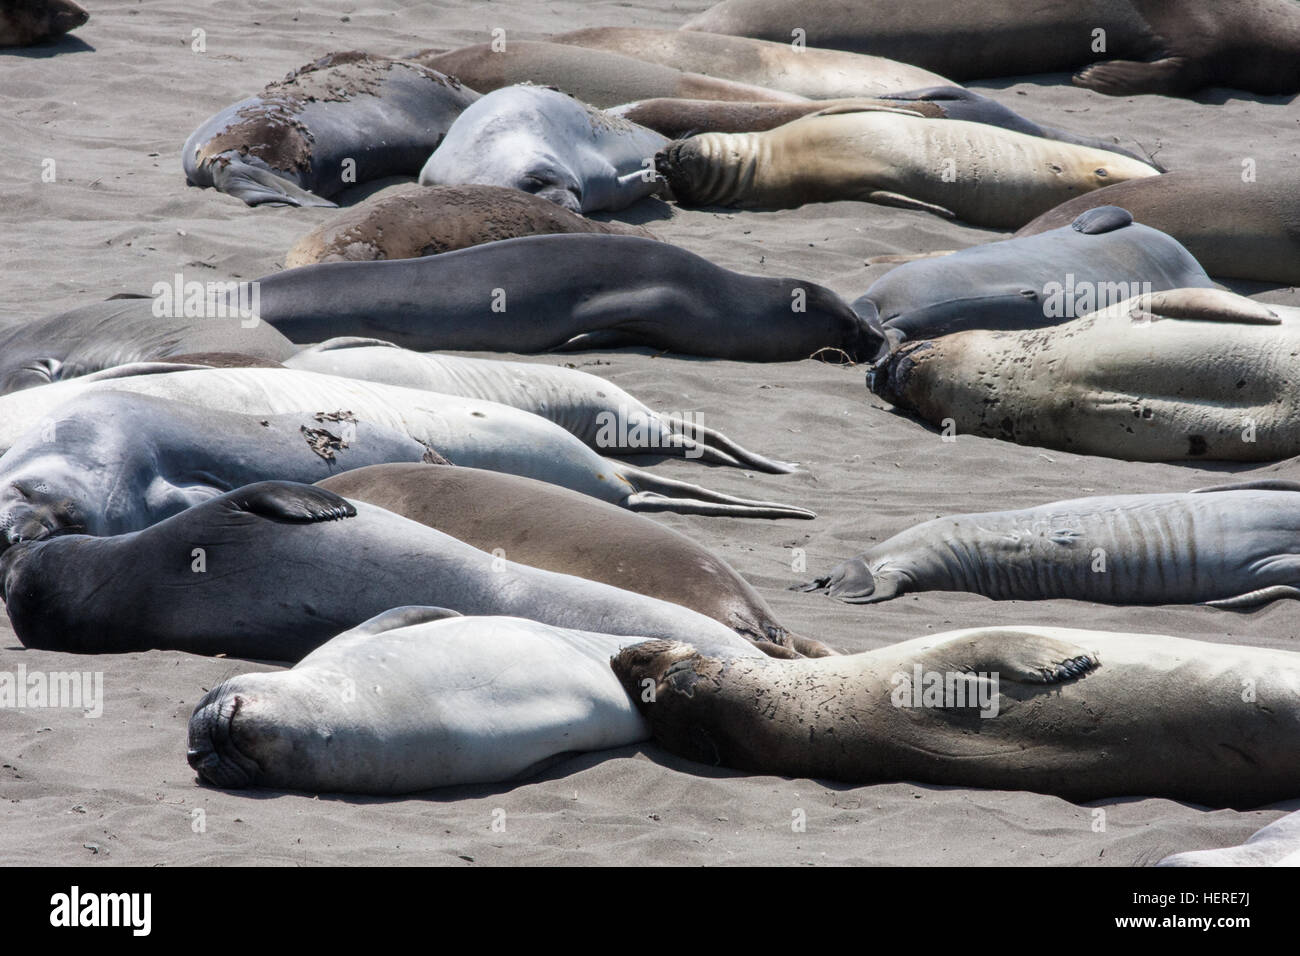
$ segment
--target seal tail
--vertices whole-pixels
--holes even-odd
[[[723,434],[699,423],[671,416],[664,419],[673,434],[685,439],[690,443],[684,446],[689,449],[701,449],[703,461],[751,468],[768,473],[787,474],[797,470],[797,463],[774,460],[748,450]]]
[[[621,502],[628,510],[650,512],[664,511],[698,515],[762,518],[788,518],[811,519],[817,516],[812,510],[783,504],[726,495],[700,486],[654,475],[649,472],[629,467],[621,467],[618,474],[636,490]]]

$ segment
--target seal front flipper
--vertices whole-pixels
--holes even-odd
[[[859,604],[876,603],[892,599],[903,593],[901,575],[883,570],[873,573],[865,560],[860,556],[839,564],[826,576],[798,585],[791,586],[790,590],[810,592],[823,591],[830,597],[849,603]]]
[[[1134,220],[1132,215],[1129,211],[1117,206],[1100,206],[1088,210],[1076,217],[1070,225],[1074,231],[1087,235],[1105,234],[1132,224]]]
[[[346,632],[352,636],[373,635],[397,629],[443,619],[464,616],[459,612],[448,608],[428,606],[403,606],[385,611],[365,621]]]
[[[1168,57],[1150,62],[1118,60],[1095,63],[1075,74],[1073,78],[1074,84],[1108,95],[1116,96],[1149,93],[1179,94],[1191,92],[1199,85],[1191,76],[1188,59],[1181,57]]]
[[[1261,325],[1282,325],[1282,319],[1261,303],[1226,291],[1212,288],[1180,288],[1144,295],[1133,305],[1137,315],[1148,315],[1152,320],[1171,319]]]
[[[335,493],[319,487],[286,481],[265,481],[248,485],[223,496],[224,501],[240,510],[274,520],[296,523],[311,523],[336,520],[357,516],[356,508],[349,502]]]
[[[865,201],[898,208],[911,209],[928,212],[949,219],[957,219],[956,215],[949,209],[933,204],[924,202],[895,192],[877,190],[869,193],[864,197]]]
[[[354,348],[381,347],[400,349],[401,347],[390,341],[381,339],[356,336],[340,336],[332,338],[302,349],[296,354],[306,354]]]
[[[1018,630],[985,629],[972,636],[948,640],[921,655],[923,668],[934,671],[997,674],[1000,679],[1025,684],[1050,685],[1082,678],[1102,666],[1097,654],[1080,645],[1048,635]]]
[[[304,207],[322,207],[337,208],[337,204],[300,187],[281,177],[223,154],[211,160],[211,173],[214,188],[240,199],[250,206],[265,204],[277,204]]]
[[[1204,606],[1212,607],[1225,610],[1251,610],[1281,599],[1300,599],[1300,588],[1288,585],[1274,585],[1232,597],[1218,600],[1204,602]]]

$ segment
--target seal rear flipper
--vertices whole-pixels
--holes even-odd
[[[1052,636],[1018,630],[989,628],[968,637],[953,638],[922,654],[924,668],[942,672],[995,673],[1001,679],[1023,684],[1052,685],[1085,677],[1102,665],[1097,654],[1080,645]]]
[[[365,347],[384,347],[396,349],[402,348],[392,342],[381,339],[355,336],[338,336],[302,349],[297,354],[305,354]]]
[[[265,204],[337,208],[337,204],[321,197],[279,176],[223,154],[210,162],[214,188],[240,199],[250,206]]]
[[[223,496],[225,500],[239,510],[274,520],[296,523],[311,523],[337,520],[356,516],[356,509],[350,502],[335,493],[316,486],[284,481],[264,481],[248,485]]]
[[[823,591],[830,597],[852,604],[876,603],[892,599],[904,593],[900,586],[902,582],[900,575],[885,572],[873,573],[865,560],[860,556],[838,564],[828,575],[802,584],[790,586],[790,590],[809,592]]]
[[[434,621],[463,616],[460,612],[447,608],[428,606],[403,606],[380,613],[351,629],[347,633],[351,635],[373,635],[396,629]]]
[[[881,190],[876,190],[871,192],[864,197],[865,201],[893,207],[923,211],[938,215],[947,219],[957,219],[955,213],[944,207],[922,201],[898,193]]]
[[[1279,599],[1300,599],[1300,587],[1288,585],[1274,585],[1228,598],[1204,602],[1204,606],[1227,610],[1248,610],[1255,609]]]
[[[1107,95],[1117,96],[1147,93],[1179,94],[1189,92],[1199,85],[1190,77],[1189,62],[1185,57],[1169,57],[1149,62],[1118,60],[1095,63],[1076,73],[1072,78],[1075,85],[1091,89]]]
[[[1074,219],[1070,227],[1074,231],[1087,235],[1105,234],[1131,225],[1134,220],[1132,214],[1127,210],[1117,206],[1107,205],[1087,210]]]
[[[1199,494],[1227,491],[1254,490],[1300,491],[1300,482],[1282,479],[1262,479],[1257,480],[1205,487],[1194,489],[1188,493]]]
[[[674,434],[695,442],[697,447],[704,451],[704,461],[717,460],[719,455],[727,463],[771,473],[783,474],[797,471],[799,464],[770,459],[746,449],[719,432],[696,422],[689,422],[673,416],[664,419]]]
[[[1181,288],[1143,295],[1135,305],[1138,310],[1156,320],[1164,319],[1234,323],[1252,325],[1282,325],[1282,318],[1262,304],[1227,291],[1211,288]]]
[[[621,465],[615,468],[615,474],[633,488],[633,492],[622,501],[622,506],[635,511],[672,511],[687,514],[746,517],[812,519],[817,515],[808,509],[771,502],[731,496],[689,483],[658,476],[643,470]]]

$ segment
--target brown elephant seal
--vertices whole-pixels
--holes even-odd
[[[1300,380],[1300,316],[1279,314],[1252,300],[1209,287],[1152,293],[1053,327],[1030,331],[971,330],[903,346],[870,373],[871,387],[894,405],[930,423],[971,434],[1066,451],[1137,461],[1215,460],[1266,461],[1300,455],[1300,408],[1295,383]]]
[[[544,42],[510,41],[504,50],[494,50],[490,42],[451,51],[422,51],[408,58],[436,71],[454,76],[483,95],[504,87],[527,83],[553,87],[598,108],[655,96],[748,101],[802,101],[804,96],[684,71],[611,52]]]
[[[86,23],[89,18],[88,12],[71,0],[0,0],[0,48],[32,45],[56,39]]]
[[[550,37],[550,42],[620,54],[680,70],[782,91],[818,100],[870,96],[950,83],[944,76],[897,60],[830,49],[794,48],[787,37],[783,43],[742,37],[686,31],[628,27],[601,27],[579,30]]]
[[[206,120],[186,141],[181,157],[188,182],[231,194],[251,205],[335,206],[330,198],[352,185],[392,175],[415,175],[463,109],[479,97],[455,80],[417,64],[354,51],[332,53],[294,71],[259,94],[237,102]]]
[[[985,227],[1016,228],[1060,202],[1106,184],[1159,174],[1151,165],[1114,152],[1050,140],[979,123],[918,117],[902,104],[900,109],[830,110],[813,114],[764,133],[704,134],[668,144],[656,157],[657,170],[666,178],[676,200],[686,206],[715,205],[749,208],[789,208],[812,202],[859,200],[923,210]]]
[[[690,760],[759,773],[863,783],[910,781],[937,785],[1037,791],[1080,802],[1119,796],[1163,797],[1215,806],[1252,807],[1300,793],[1300,762],[1294,755],[1300,736],[1300,653],[1158,636],[1046,627],[1002,627],[954,631],[918,638],[870,652],[812,660],[782,661],[704,656],[687,644],[659,641],[629,646],[612,659],[613,668],[665,749]]]
[[[780,624],[764,599],[722,559],[678,532],[647,518],[571,491],[531,479],[470,468],[435,468],[394,464],[357,468],[319,482],[320,486],[351,500],[364,501],[438,530],[482,550],[522,564],[597,581],[685,606],[730,627],[748,638],[814,657],[834,652],[820,642],[792,634]]]
[[[817,0],[795,5],[783,0],[725,0],[687,22],[682,29],[790,42],[798,29],[808,45],[894,57],[958,80],[1076,70],[1075,84],[1114,96],[1147,93],[1186,95],[1208,85],[1229,86],[1264,94],[1300,92],[1300,6],[1291,0],[989,0],[954,4],[948,0]]]
[[[512,188],[483,185],[412,187],[396,194],[388,192],[349,207],[298,240],[285,258],[286,269],[322,262],[417,258],[504,239],[543,234],[598,233],[658,238],[640,226],[588,219],[546,199]]]
[[[1016,236],[1032,235],[1068,224],[1076,216],[1098,205],[1117,205],[1130,211],[1136,219],[1174,237],[1191,252],[1211,276],[1300,284],[1300,178],[1293,166],[1283,163],[1261,168],[1255,181],[1243,182],[1241,166],[1229,165],[1220,170],[1182,170],[1159,176],[1117,184],[1074,198],[1044,213],[1020,229]]]

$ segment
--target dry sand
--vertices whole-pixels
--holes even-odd
[[[103,670],[106,705],[99,720],[65,710],[0,710],[0,862],[38,864],[376,863],[805,864],[1147,864],[1171,852],[1236,844],[1298,803],[1244,812],[1214,811],[1162,799],[1126,799],[1081,806],[1043,795],[894,784],[865,787],[744,775],[688,764],[650,745],[568,759],[535,780],[513,785],[459,788],[403,799],[360,799],[267,792],[229,793],[199,787],[185,761],[186,720],[201,693],[228,676],[267,665],[164,652],[91,657],[23,650],[7,627],[0,636],[0,670]],[[332,0],[302,6],[101,0],[91,5],[92,19],[57,56],[45,50],[0,53],[0,240],[6,265],[0,320],[23,320],[127,291],[146,292],[159,279],[256,277],[280,268],[287,248],[331,211],[248,207],[228,196],[185,186],[178,150],[205,117],[327,51],[356,48],[383,53],[484,41],[496,26],[521,39],[596,25],[676,26],[709,4],[571,0],[427,3]],[[951,445],[867,393],[862,370],[813,362],[753,365],[625,352],[580,354],[572,361],[619,384],[658,409],[690,411],[750,447],[806,466],[795,476],[765,476],[677,461],[654,464],[662,473],[735,493],[807,504],[821,515],[813,522],[662,517],[730,560],[770,600],[787,626],[853,652],[960,626],[1036,623],[1158,633],[1289,649],[1300,649],[1300,603],[1286,600],[1246,616],[1196,607],[1115,608],[1068,601],[996,603],[974,595],[929,593],[864,608],[784,589],[806,575],[792,570],[792,547],[806,548],[808,572],[818,572],[907,526],[945,513],[1016,507],[1092,493],[1184,490],[1218,481],[1226,470],[1300,478],[1300,463],[1213,470],[1082,457],[963,436]],[[852,298],[885,269],[862,265],[869,255],[960,247],[1001,237],[916,212],[845,202],[774,213],[687,212],[650,200],[623,216],[733,270],[817,280]],[[1064,76],[973,84],[1033,119],[1146,147],[1173,169],[1256,160],[1262,177],[1272,163],[1296,163],[1300,104],[1215,90],[1194,101],[1157,97],[1109,98],[1069,86]],[[1300,305],[1296,290],[1234,284],[1264,301]],[[190,50],[194,29],[206,30],[207,53]],[[45,159],[56,161],[56,182],[40,181]],[[506,811],[504,833],[491,829],[496,808]],[[791,827],[797,809],[807,814],[804,833]]]

